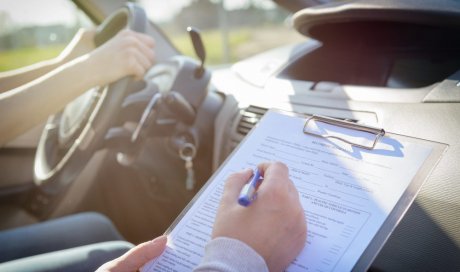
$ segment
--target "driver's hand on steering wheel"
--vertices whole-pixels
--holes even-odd
[[[117,35],[101,46],[81,58],[87,58],[87,61],[91,63],[90,67],[91,71],[87,71],[87,76],[94,76],[97,85],[104,85],[108,83],[113,82],[126,76],[133,76],[137,79],[142,79],[146,71],[154,64],[155,58],[153,49],[155,45],[154,39],[147,35],[129,30],[122,30]]]
[[[57,66],[62,65],[75,59],[81,57],[91,63],[92,71],[83,71],[90,72],[98,79],[97,85],[105,85],[129,75],[133,76],[137,79],[141,79],[145,72],[153,65],[155,58],[153,48],[155,44],[154,39],[147,35],[130,30],[122,30],[107,42],[97,49],[94,40],[97,32],[96,29],[82,29],[77,32],[69,43],[61,53],[54,60]],[[88,56],[82,57],[87,54]]]

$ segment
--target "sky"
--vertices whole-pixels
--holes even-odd
[[[169,0],[167,5],[164,0],[137,0],[143,6],[147,13],[150,19],[154,21],[161,22],[169,20],[173,18],[181,9],[183,7],[189,4],[192,0]]]
[[[137,0],[145,9],[148,14],[149,18],[157,22],[162,22],[167,21],[171,19],[185,6],[189,5],[192,0],[170,0],[166,6],[165,0]],[[236,9],[243,8],[247,7],[251,0],[223,0],[225,9],[230,10]],[[259,6],[268,7],[274,6],[270,0],[252,0],[252,2],[256,2]],[[216,2],[220,2],[220,0],[210,0]]]
[[[66,24],[73,25],[77,19],[75,12],[76,7],[73,3],[67,0],[0,0],[0,12],[5,11],[9,14],[9,20],[16,25],[33,25]],[[166,5],[164,0],[137,0],[145,9],[152,20],[158,22],[166,21],[171,19],[185,6],[189,4],[193,0],[169,0]],[[226,9],[237,9],[247,6],[251,0],[222,0]],[[270,0],[254,0],[261,5],[270,6]],[[212,0],[217,3],[220,0]]]
[[[57,0],[0,0],[0,11],[7,12],[13,24],[22,25],[28,25],[33,24],[46,25],[58,23],[71,24],[75,22],[76,18],[74,4],[69,1]]]

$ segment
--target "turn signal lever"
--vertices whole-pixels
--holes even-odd
[[[187,26],[187,32],[189,32],[190,38],[191,38],[194,49],[197,56],[200,60],[200,66],[195,69],[195,73],[194,74],[195,78],[202,78],[204,74],[205,70],[204,65],[206,55],[204,46],[199,31],[195,28],[189,26],[188,28]]]

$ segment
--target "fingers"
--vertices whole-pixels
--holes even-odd
[[[266,184],[263,186],[273,186],[274,184],[278,184],[279,182],[283,182],[289,179],[288,170],[287,166],[284,164],[280,162],[264,162],[266,163],[262,163],[259,165],[259,169],[261,172],[261,174],[264,178],[264,182],[261,184]]]
[[[155,62],[155,56],[153,48],[155,44],[153,38],[144,34],[125,29],[121,31],[112,39],[105,46],[109,48],[106,52],[115,52],[119,57],[119,62],[118,66],[121,67],[121,74],[116,76],[117,79],[127,75],[131,75],[138,79],[142,79],[145,73]],[[106,57],[112,58],[111,54]]]
[[[252,170],[250,169],[246,169],[246,170],[239,172],[234,173],[229,176],[226,181],[225,186],[223,198],[224,202],[226,200],[231,201],[237,203],[237,199],[243,186],[247,183],[250,178],[252,174]]]
[[[294,186],[290,180],[287,166],[280,162],[266,162],[258,165],[259,170],[264,178],[264,180],[258,188],[258,196],[269,193],[271,195],[276,194],[282,191],[286,191],[290,194],[294,192],[297,196],[297,192]],[[237,199],[243,186],[248,182],[252,174],[252,169],[247,169],[244,171],[235,173],[229,176],[226,182],[223,197],[223,202],[231,201],[235,202]]]
[[[131,74],[135,76],[137,79],[141,79],[147,70],[154,64],[155,58],[153,49],[154,45],[154,39],[144,34],[139,33],[128,30],[124,30],[119,33],[126,42],[126,49],[128,54],[128,58],[130,58],[130,66]]]
[[[154,57],[153,50],[155,44],[153,38],[144,34],[135,32],[129,30],[125,30],[119,35],[124,35],[126,40],[128,40],[129,46],[129,47],[134,48],[135,48],[140,51],[144,57],[147,57],[148,61],[149,59],[152,65],[154,61]]]
[[[146,57],[145,60],[149,62],[149,67],[153,64],[155,60],[154,56],[154,52],[152,47],[148,47],[145,43],[143,43],[138,40],[135,41],[138,43],[138,48],[142,55]]]
[[[155,46],[155,42],[153,38],[145,34],[132,31],[133,30],[122,30],[116,35],[125,38],[131,39],[131,41],[136,43],[136,47],[137,46],[145,53],[151,52],[152,50]]]
[[[154,48],[155,44],[155,42],[153,38],[145,34],[128,30],[126,30],[132,32],[142,43],[147,45],[150,48]]]
[[[258,194],[260,198],[265,192],[276,192],[282,190],[287,190],[288,193],[298,195],[297,191],[295,187],[289,177],[289,170],[287,166],[283,163],[279,162],[266,162],[260,164],[259,167],[261,174],[264,178],[264,180],[258,189]]]
[[[130,74],[132,74],[136,79],[140,80],[148,69],[152,66],[153,63],[148,60],[139,52],[135,50],[133,50],[133,51],[129,53],[129,58],[131,58],[128,65],[129,65]]]
[[[276,173],[281,174],[287,174],[288,170],[287,166],[284,163],[275,161],[273,162],[264,162],[258,165],[260,171],[261,170],[264,175],[268,170],[270,173],[269,169]]]
[[[122,256],[118,259],[118,263],[116,265],[116,271],[136,271],[145,264],[151,260],[159,256],[164,250],[166,246],[167,238],[166,236],[160,236],[153,240],[138,245],[127,252]]]

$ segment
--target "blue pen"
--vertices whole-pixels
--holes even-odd
[[[255,198],[256,196],[256,192],[257,188],[262,181],[263,180],[260,176],[260,174],[259,169],[256,169],[253,174],[248,183],[244,185],[241,191],[238,199],[238,203],[243,206],[246,207],[250,205]]]

